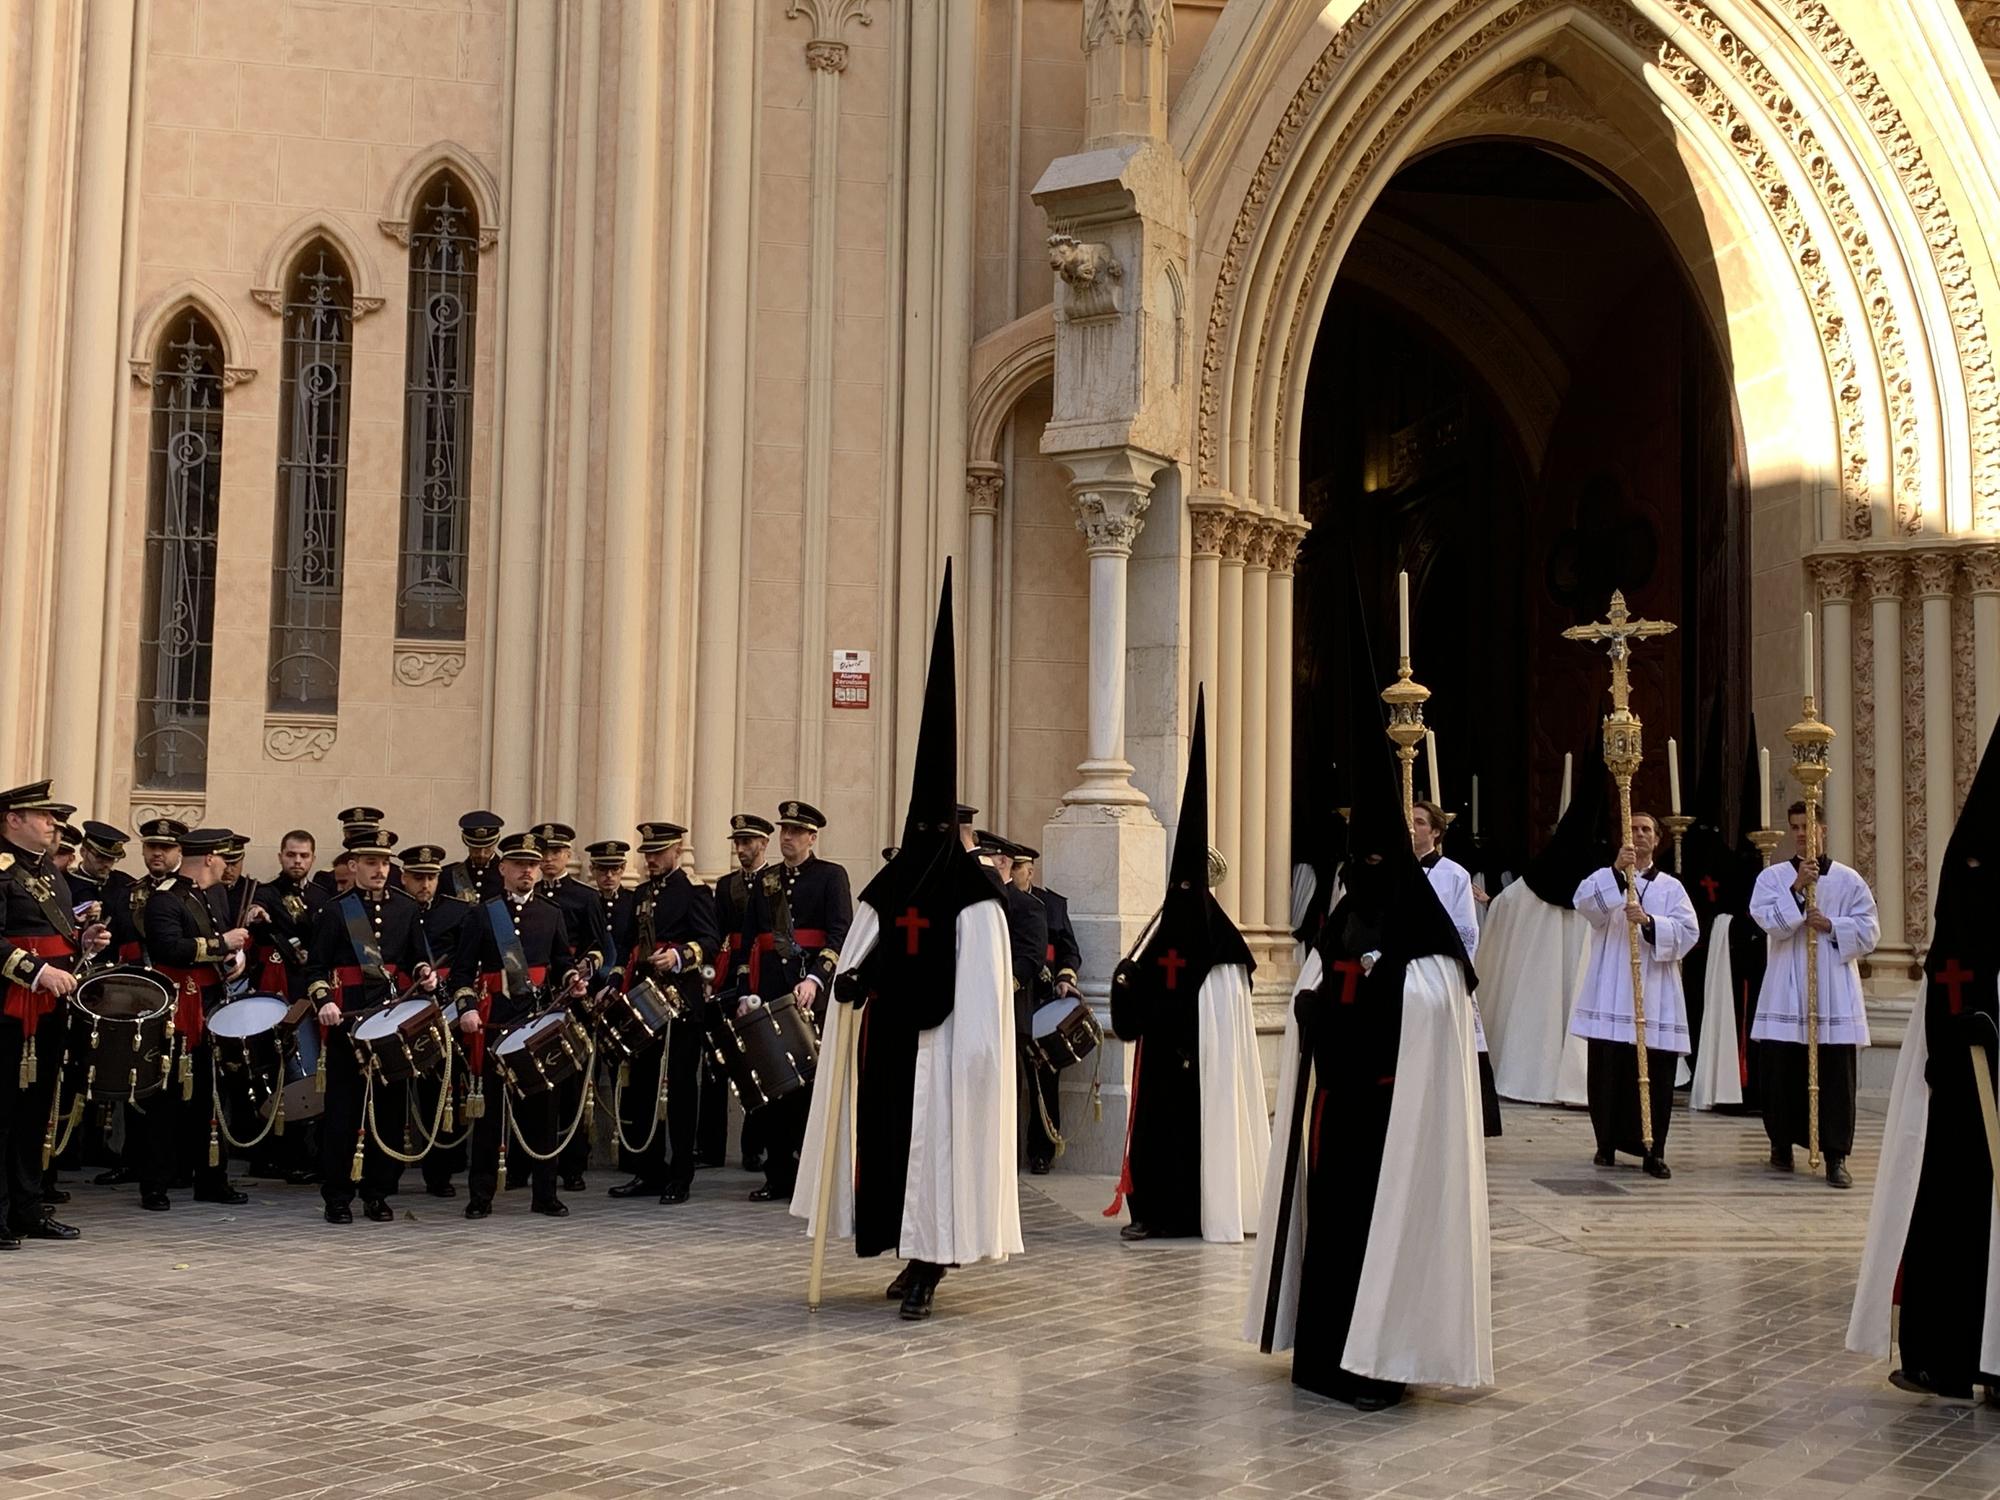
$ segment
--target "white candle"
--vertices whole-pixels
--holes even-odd
[[[1443,804],[1441,789],[1441,776],[1437,755],[1437,744],[1434,731],[1427,729],[1425,735],[1425,746],[1429,769],[1430,800],[1441,808]]]
[[[1409,601],[1408,576],[1406,571],[1398,571],[1399,656],[1406,661],[1410,656]]]
[[[1559,803],[1559,818],[1566,812],[1571,800],[1572,772],[1572,754],[1565,751]]]
[[[1478,835],[1480,830],[1480,805],[1479,782],[1478,774],[1474,773],[1471,780],[1471,832],[1475,839]]]
[[[1760,747],[1759,755],[1760,769],[1760,829],[1771,829],[1770,789],[1771,785],[1770,755],[1767,747]]]
[[[1681,815],[1681,792],[1676,740],[1670,737],[1668,741],[1668,763],[1670,790],[1670,812],[1676,816]]]
[[[1803,690],[1805,698],[1812,699],[1815,695],[1815,664],[1814,619],[1811,611],[1805,611],[1803,618]]]

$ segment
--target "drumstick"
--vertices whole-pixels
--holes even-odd
[[[830,1089],[812,1229],[813,1240],[807,1294],[808,1311],[817,1311],[821,1303],[821,1293],[838,1135],[846,1103],[846,1073],[859,1023],[858,1008],[850,1006],[846,1014],[840,1017],[840,1037],[835,1048],[828,1085]]]

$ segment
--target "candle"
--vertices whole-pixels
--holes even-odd
[[[1480,805],[1479,782],[1478,774],[1474,773],[1471,779],[1471,831],[1474,838],[1478,837],[1480,829]]]
[[[1769,751],[1767,747],[1760,747],[1759,755],[1760,771],[1760,828],[1767,829],[1772,827],[1770,803],[1771,772]]]
[[[1805,611],[1803,618],[1803,694],[1808,701],[1815,697],[1814,642],[1814,619],[1811,611]]]
[[[1668,741],[1668,764],[1670,791],[1670,812],[1676,816],[1681,814],[1681,792],[1676,740],[1670,737]]]
[[[1406,571],[1398,571],[1399,655],[1405,662],[1411,655],[1410,644],[1408,575]]]
[[[1571,800],[1572,770],[1572,754],[1565,751],[1559,802],[1559,818],[1566,812]]]
[[[1434,731],[1427,729],[1425,733],[1425,746],[1429,769],[1430,800],[1439,806],[1444,806],[1441,790],[1441,776],[1437,754],[1437,744]]]

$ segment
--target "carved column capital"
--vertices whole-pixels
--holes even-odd
[[[804,49],[807,64],[813,71],[834,74],[844,72],[847,62],[847,45],[838,38],[844,26],[851,21],[867,26],[874,23],[868,9],[874,0],[790,0],[786,12],[786,19],[806,18],[812,34]]]
[[[1805,559],[1812,587],[1824,603],[1848,603],[1853,599],[1856,570],[1855,558],[1849,556],[1817,555]]]
[[[1004,491],[1004,472],[1000,465],[988,462],[973,462],[968,465],[966,480],[966,492],[969,511],[975,515],[998,516]]]
[[[1215,501],[1192,501],[1189,506],[1191,521],[1193,555],[1197,557],[1220,556],[1230,515],[1224,505]]]
[[[2000,594],[2000,546],[1983,545],[1963,550],[1960,554],[1960,561],[1972,594]]]
[[[1150,503],[1150,490],[1105,486],[1082,487],[1072,492],[1072,504],[1077,514],[1077,529],[1085,536],[1089,555],[1129,555],[1143,526],[1143,515]]]
[[[1944,550],[1914,552],[1908,558],[1911,580],[1919,598],[1950,597],[1954,590],[1956,558],[1953,552]]]
[[[1291,575],[1294,570],[1298,553],[1308,526],[1294,518],[1283,518],[1272,522],[1270,567],[1274,575]]]
[[[1246,561],[1249,543],[1250,531],[1255,518],[1243,512],[1232,510],[1225,515],[1222,525],[1219,550],[1224,561],[1241,565]]]
[[[1904,559],[1900,554],[1882,551],[1863,553],[1858,562],[1867,596],[1873,602],[1901,598],[1904,576]]]
[[[1275,538],[1276,524],[1268,517],[1250,517],[1248,521],[1248,532],[1244,549],[1246,567],[1267,570],[1271,564],[1273,542]]]
[[[847,43],[823,39],[813,39],[806,44],[805,53],[808,67],[816,72],[841,73],[846,70],[848,55]]]

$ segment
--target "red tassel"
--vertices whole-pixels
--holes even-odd
[[[1127,1131],[1120,1177],[1111,1203],[1103,1212],[1104,1217],[1117,1217],[1124,1209],[1126,1197],[1132,1190],[1130,1167],[1130,1149],[1133,1124],[1136,1118],[1136,1104],[1143,1053],[1143,1037],[1134,1047],[1133,1079],[1128,1098],[1128,1114]]]

